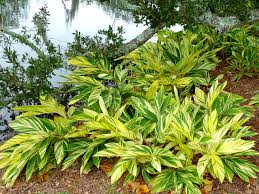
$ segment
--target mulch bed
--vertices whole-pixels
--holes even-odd
[[[254,77],[250,78],[246,77],[242,77],[240,80],[236,81],[233,80],[234,76],[231,72],[227,71],[225,66],[222,64],[220,64],[215,71],[210,74],[213,76],[223,74],[224,76],[221,82],[227,81],[228,83],[225,90],[229,92],[235,93],[247,99],[249,99],[256,94],[259,93],[259,75],[255,75]],[[222,184],[217,181],[214,181],[213,188],[210,193],[215,194],[230,194],[228,193],[237,194],[259,194],[259,180],[250,180],[250,183],[246,183],[237,177],[235,177],[232,184],[225,182]],[[259,151],[259,109],[256,109],[254,113],[254,117],[250,119],[246,124],[253,127],[251,128],[258,133],[258,134],[251,139],[255,140],[255,150]],[[259,166],[259,157],[250,157],[249,160]]]
[[[15,184],[12,188],[6,188],[0,184],[0,194],[40,193],[54,193],[97,194],[134,193],[132,190],[132,186],[127,185],[123,185],[123,181],[119,181],[116,185],[111,185],[110,180],[102,170],[95,169],[88,174],[80,176],[79,169],[79,164],[76,163],[69,169],[65,171],[61,171],[58,169],[54,170],[48,174],[40,177],[33,177],[30,181],[26,183],[23,176],[19,177]],[[238,94],[248,99],[259,92],[259,75],[252,78],[243,78],[237,81],[233,81],[233,74],[227,71],[223,65],[219,65],[216,70],[212,72],[212,76],[223,74],[225,75],[222,81],[228,80],[228,84],[225,90],[231,92]],[[251,180],[250,183],[245,183],[237,177],[235,177],[232,184],[225,182],[222,184],[215,180],[212,181],[212,189],[209,193],[214,194],[259,194],[259,180]],[[254,112],[254,117],[247,123],[253,127],[253,130],[259,133],[259,108]],[[248,159],[253,162],[259,167],[259,157],[252,157]],[[255,149],[259,151],[259,135],[252,138],[256,141],[256,147]],[[208,193],[208,191],[203,191],[203,193]]]

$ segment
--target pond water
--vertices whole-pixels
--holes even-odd
[[[0,8],[1,21],[0,22],[0,29],[3,28],[19,33],[25,25],[28,31],[35,29],[32,20],[35,13],[39,12],[40,8],[46,5],[50,15],[50,23],[48,29],[47,35],[50,40],[57,45],[60,45],[63,51],[66,49],[67,43],[73,41],[73,37],[72,32],[79,31],[84,35],[94,36],[100,29],[108,29],[109,24],[115,28],[122,25],[125,31],[124,38],[128,41],[134,38],[146,28],[143,24],[136,25],[133,21],[132,15],[128,12],[119,10],[109,5],[96,0],[5,0],[6,4]],[[58,86],[58,82],[62,81],[59,75],[67,74],[66,69],[59,69],[55,71],[56,75],[50,80],[53,84],[53,86]],[[36,54],[28,47],[20,44],[16,44],[12,46],[21,54],[24,52],[29,52],[33,58]],[[8,66],[3,57],[3,52],[0,46],[0,65],[4,66]]]
[[[62,51],[66,49],[67,43],[73,41],[73,37],[72,32],[79,31],[84,35],[94,36],[100,29],[108,29],[109,24],[115,28],[119,26],[123,26],[125,30],[125,42],[133,38],[143,31],[146,27],[142,25],[137,25],[133,22],[133,18],[131,14],[127,12],[119,10],[107,4],[101,3],[99,1],[89,0],[5,0],[6,4],[0,7],[0,29],[3,28],[19,33],[25,25],[28,31],[35,29],[32,20],[35,13],[39,12],[40,8],[46,5],[50,15],[50,23],[48,27],[47,37],[54,43],[61,46]],[[21,54],[26,51],[35,57],[35,53],[31,51],[29,47],[20,44],[16,44],[12,46]],[[4,66],[7,65],[3,57],[1,47],[0,49],[0,65]],[[59,79],[53,78],[54,85]]]
[[[47,5],[50,16],[50,22],[48,35],[52,40],[56,41],[62,45],[73,40],[72,33],[77,30],[86,35],[95,35],[99,29],[107,29],[108,25],[119,26],[123,26],[126,32],[125,37],[128,40],[133,38],[146,28],[142,25],[136,26],[133,21],[133,17],[127,12],[121,11],[106,4],[101,3],[97,1],[81,0],[6,0],[8,4],[0,9],[2,17],[2,21],[1,23],[2,27],[16,31],[20,30],[22,26],[26,26],[29,28],[33,26],[32,22],[32,18],[39,9],[45,5]]]
[[[142,25],[138,25],[134,24],[132,15],[127,12],[119,10],[106,4],[100,3],[99,1],[79,0],[6,0],[5,6],[0,6],[0,29],[3,28],[19,33],[24,25],[29,30],[33,30],[33,24],[32,19],[35,13],[39,12],[39,9],[47,4],[47,8],[50,14],[50,22],[47,34],[48,37],[52,42],[61,46],[62,50],[65,50],[67,43],[73,41],[73,37],[72,32],[79,31],[83,34],[92,36],[96,34],[99,29],[108,29],[109,24],[115,28],[118,26],[123,26],[125,30],[125,39],[127,41],[133,38],[143,31],[146,27]],[[27,52],[31,54],[32,57],[36,55],[26,46],[20,44],[16,44],[12,46],[17,50],[19,54],[23,54],[23,52]],[[67,74],[66,70],[62,69],[55,70],[56,75],[51,80],[54,86],[57,86],[57,82],[61,81],[60,74]],[[0,109],[0,116],[2,116],[2,120],[10,120],[10,114],[8,114],[7,109]],[[8,66],[3,57],[3,51],[0,47],[0,66]],[[6,127],[0,125],[0,131]],[[0,142],[1,140],[1,134],[0,136]]]

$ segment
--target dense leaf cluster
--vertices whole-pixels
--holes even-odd
[[[24,26],[19,34],[3,29],[0,34],[0,40],[3,51],[3,59],[7,64],[0,64],[0,106],[5,106],[12,103],[20,105],[25,104],[34,104],[39,102],[38,99],[39,95],[44,91],[53,94],[55,89],[49,80],[54,74],[54,70],[63,67],[64,57],[59,46],[57,46],[47,39],[47,29],[49,22],[49,13],[45,5],[39,12],[35,14],[33,20],[35,27],[35,33],[29,33],[27,29]],[[29,50],[26,52],[17,52],[14,45],[18,43],[23,44]]]
[[[152,26],[156,26],[161,23],[164,23],[169,26],[177,23],[186,24],[190,24],[196,20],[201,15],[207,12],[212,12],[219,16],[237,16],[239,19],[244,20],[248,18],[251,10],[253,10],[257,5],[255,0],[250,0],[246,1],[240,0],[187,0],[128,0],[128,4],[133,4],[135,7],[131,10],[135,18],[136,22],[141,23],[146,22],[144,23],[149,24]]]
[[[134,180],[141,175],[145,181],[151,185],[153,192],[158,192],[174,190],[179,193],[185,192],[187,194],[200,193],[199,187],[204,183],[204,174],[209,173],[221,182],[225,180],[232,182],[235,174],[245,181],[249,181],[249,178],[255,178],[259,168],[247,160],[244,156],[253,156],[258,154],[253,148],[255,142],[247,138],[256,135],[246,123],[252,115],[252,105],[257,103],[257,95],[249,105],[241,105],[246,101],[240,96],[223,91],[227,83],[219,83],[218,78],[211,80],[208,73],[215,67],[217,62],[216,55],[217,50],[213,49],[212,39],[198,33],[185,32],[177,34],[167,30],[159,32],[157,43],[149,43],[127,55],[119,66],[113,67],[106,58],[89,53],[87,57],[80,56],[70,58],[69,63],[77,67],[67,78],[67,84],[74,84],[73,92],[77,94],[66,107],[58,103],[50,96],[40,96],[40,105],[15,107],[15,110],[23,113],[9,125],[20,133],[0,146],[0,168],[5,168],[3,179],[6,184],[12,185],[23,170],[28,181],[33,173],[43,173],[53,168],[60,167],[64,170],[70,167],[76,160],[80,159],[81,163],[80,173],[88,173],[94,166],[99,168],[103,158],[114,158],[118,159],[111,173],[111,182],[115,183],[126,172],[126,181]]]
[[[236,77],[238,80],[243,75],[251,77],[259,72],[259,40],[258,36],[259,30],[259,25],[257,24],[258,25],[246,26],[248,27],[238,28],[234,29],[225,35],[223,45],[229,54],[229,58],[230,62],[229,64],[229,68],[237,72]]]
[[[39,95],[42,91],[51,92],[53,91],[52,84],[49,80],[54,74],[53,71],[58,68],[62,67],[63,60],[62,55],[59,51],[53,44],[49,44],[47,50],[48,54],[35,57],[31,57],[26,54],[22,55],[22,61],[20,61],[19,56],[11,47],[4,47],[4,54],[6,58],[6,62],[10,64],[10,66],[4,67],[0,67],[0,78],[1,76],[0,85],[0,99],[1,97],[0,103],[5,105],[14,102],[18,104],[27,104],[36,103]],[[28,67],[24,66],[24,63],[28,63],[30,65]]]
[[[212,12],[217,14],[220,16],[226,16],[233,15],[238,16],[239,19],[244,20],[248,18],[250,10],[254,9],[256,5],[256,1],[254,0],[249,0],[245,1],[241,0],[222,0],[218,1],[216,0],[212,0],[210,4],[209,5],[211,9]]]
[[[114,59],[115,52],[119,47],[123,45],[124,40],[123,36],[124,32],[124,30],[122,26],[116,28],[115,30],[110,24],[107,30],[99,30],[97,34],[96,35],[92,37],[88,36],[85,36],[81,33],[77,31],[73,33],[74,37],[74,41],[68,44],[68,48],[66,51],[66,55],[70,57],[72,56],[86,54],[84,53],[93,52],[96,56],[105,55],[107,59],[111,60]]]

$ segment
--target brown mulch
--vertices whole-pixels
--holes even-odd
[[[41,192],[46,193],[53,193],[98,194],[113,194],[120,193],[125,194],[132,193],[132,189],[121,181],[115,185],[111,185],[109,179],[102,170],[95,169],[88,174],[80,176],[79,169],[79,164],[75,164],[69,169],[65,171],[61,171],[57,169],[52,171],[50,174],[39,177],[34,177],[27,183],[25,182],[24,177],[19,177],[15,184],[12,188],[6,188],[0,184],[0,194],[8,194],[37,193]],[[248,99],[259,92],[259,75],[252,78],[243,78],[237,81],[233,81],[233,74],[227,71],[223,65],[219,65],[216,70],[212,74],[213,76],[221,74],[225,74],[222,81],[228,80],[228,84],[225,90],[231,92],[238,94]],[[244,182],[237,177],[235,177],[232,184],[225,182],[222,184],[215,180],[213,182],[212,189],[209,193],[214,194],[259,194],[259,180],[255,180],[251,179],[249,184]],[[254,117],[247,123],[253,127],[253,130],[259,133],[259,108],[254,112]],[[252,157],[248,159],[253,162],[259,167],[259,157]],[[252,138],[256,141],[256,145],[255,149],[259,151],[259,135]],[[208,193],[207,191],[202,193]]]
[[[227,85],[225,89],[226,91],[234,93],[239,95],[247,99],[249,99],[256,94],[259,93],[259,75],[255,75],[255,76],[251,78],[247,77],[243,77],[239,80],[233,80],[234,76],[232,72],[228,71],[227,70],[224,64],[220,64],[215,71],[211,72],[211,75],[214,76],[222,74],[224,76],[221,82],[227,81]],[[214,181],[213,188],[210,193],[215,194],[229,193],[236,194],[259,194],[259,180],[250,179],[250,183],[246,183],[237,177],[235,177],[232,184],[225,182],[222,184],[217,181]],[[255,149],[259,152],[259,109],[256,109],[254,113],[254,117],[250,119],[247,123],[247,125],[252,126],[252,130],[258,133],[257,135],[252,138],[255,142]],[[252,162],[259,166],[259,156],[247,158]]]

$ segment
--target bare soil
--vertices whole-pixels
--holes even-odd
[[[247,77],[243,77],[238,81],[233,80],[234,76],[232,72],[226,70],[225,64],[220,64],[214,72],[211,72],[211,75],[214,76],[222,74],[224,76],[221,82],[227,81],[228,82],[225,90],[239,95],[247,99],[249,99],[256,94],[259,93],[259,75],[255,75],[255,76],[251,78]],[[225,182],[222,184],[214,180],[213,187],[212,191],[209,193],[216,194],[230,193],[235,194],[259,194],[259,180],[257,179],[255,180],[251,178],[250,183],[246,183],[237,177],[235,177],[232,184]],[[252,138],[256,143],[255,148],[259,152],[259,109],[256,109],[254,113],[254,117],[250,119],[247,123],[247,125],[252,126],[252,130],[258,133],[257,135]],[[259,156],[247,158],[252,162],[259,166]]]
[[[26,183],[23,176],[19,177],[15,184],[12,188],[7,188],[0,184],[0,194],[41,193],[62,193],[85,194],[113,194],[120,193],[124,194],[133,193],[149,193],[147,189],[141,184],[145,184],[140,180],[138,180],[138,185],[142,186],[142,189],[136,190],[133,185],[124,185],[122,180],[115,185],[111,185],[109,177],[104,173],[105,169],[101,170],[96,169],[85,175],[80,175],[79,170],[80,168],[78,162],[69,169],[65,171],[61,171],[58,169],[53,170],[48,174],[38,177],[34,176],[29,182]],[[243,78],[237,81],[233,81],[233,74],[227,71],[223,65],[219,65],[216,70],[212,72],[212,76],[223,74],[225,75],[222,81],[228,80],[228,84],[226,88],[226,91],[232,92],[240,95],[248,99],[259,92],[259,75],[255,76],[252,78]],[[232,184],[225,182],[222,184],[215,180],[212,180],[212,188],[206,190],[202,189],[202,193],[221,194],[259,194],[259,180],[255,180],[251,179],[249,184],[244,182],[237,177],[235,177]],[[253,127],[253,130],[259,133],[259,108],[254,112],[254,117],[247,123]],[[249,160],[253,162],[259,167],[259,157],[250,157]],[[256,145],[255,149],[259,151],[259,135],[252,138],[256,141]]]

